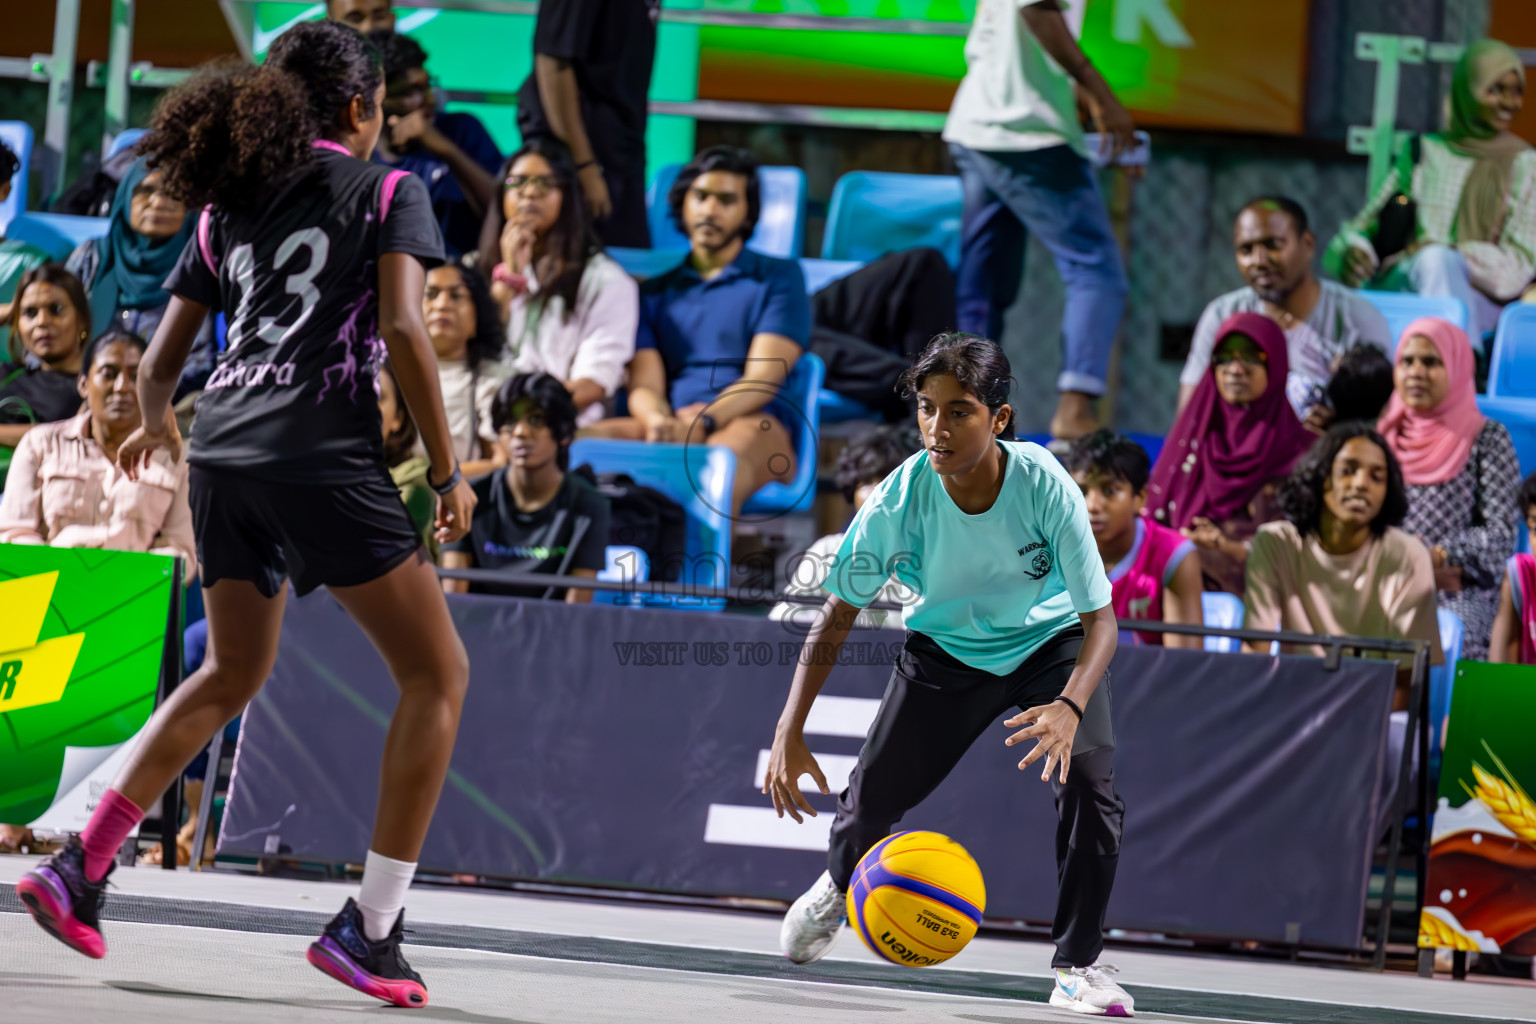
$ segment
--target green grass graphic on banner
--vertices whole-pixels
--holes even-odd
[[[1462,661],[1458,664],[1444,752],[1418,945],[1489,953],[1536,954],[1536,782],[1536,746],[1531,737],[1532,722],[1536,722],[1536,667]]]
[[[29,823],[49,808],[59,787],[66,747],[97,748],[118,745],[135,735],[153,711],[173,584],[173,558],[158,555],[0,544],[0,594],[14,595],[0,600],[0,686],[0,822]],[[40,678],[54,667],[69,673],[60,693],[39,691]],[[45,610],[18,599],[23,593],[47,601]],[[49,595],[46,576],[57,573]],[[7,703],[31,704],[7,711]]]

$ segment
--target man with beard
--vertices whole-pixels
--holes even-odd
[[[734,450],[737,460],[732,512],[764,483],[793,479],[796,458],[787,426],[766,409],[810,340],[811,314],[802,271],[795,261],[770,257],[745,248],[762,208],[756,159],[745,151],[720,145],[703,151],[681,170],[667,197],[672,216],[690,241],[690,253],[676,268],[642,283],[635,357],[629,365],[628,416],[599,420],[580,435],[658,442],[721,445]]]
[[[1289,198],[1274,196],[1255,198],[1238,213],[1234,229],[1234,249],[1237,266],[1248,285],[1210,301],[1197,323],[1188,359],[1180,377],[1178,408],[1181,412],[1209,366],[1218,326],[1236,312],[1259,312],[1276,321],[1287,337],[1290,369],[1285,392],[1299,418],[1305,419],[1323,399],[1323,393],[1338,358],[1356,343],[1374,345],[1391,357],[1394,339],[1383,316],[1365,297],[1337,282],[1318,279],[1313,270],[1316,242],[1303,207]]]

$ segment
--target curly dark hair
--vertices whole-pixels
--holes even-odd
[[[897,381],[898,394],[905,400],[914,399],[929,376],[953,375],[964,389],[976,397],[994,416],[1006,403],[1014,382],[1009,361],[995,342],[973,334],[953,331],[937,334],[925,347],[913,365]],[[1015,416],[1011,414],[999,437],[1005,440],[1014,440]]]
[[[484,363],[495,362],[504,347],[505,336],[500,319],[500,311],[493,297],[487,279],[474,268],[453,262],[443,264],[440,269],[457,271],[468,293],[475,312],[476,333],[468,339],[466,349],[466,364],[472,372]]]
[[[569,469],[569,444],[576,432],[577,411],[572,396],[560,380],[545,372],[516,374],[502,384],[491,403],[491,424],[498,433],[512,421],[514,410],[518,403],[526,399],[544,414],[547,425],[559,447],[557,463],[561,470]]]
[[[1372,534],[1379,537],[1390,527],[1399,526],[1405,519],[1409,506],[1405,483],[1399,462],[1382,436],[1368,423],[1353,421],[1338,424],[1331,428],[1296,465],[1280,486],[1276,498],[1281,512],[1303,536],[1319,533],[1325,493],[1329,486],[1335,461],[1346,443],[1357,438],[1366,438],[1384,453],[1388,467],[1386,495],[1382,507],[1369,526]]]
[[[138,150],[164,175],[166,189],[192,208],[212,204],[231,210],[253,207],[272,182],[284,179],[313,159],[312,141],[340,130],[352,100],[361,97],[364,116],[371,117],[382,74],[379,52],[356,30],[333,21],[303,23],[289,30],[272,45],[265,64],[256,68],[231,57],[212,62],[162,98]]]
[[[852,502],[859,487],[884,480],[891,473],[922,447],[921,437],[911,423],[881,425],[868,430],[854,438],[838,455],[835,471],[836,485],[847,500]]]
[[[1385,353],[1374,345],[1356,344],[1343,353],[1326,386],[1326,397],[1338,421],[1356,420],[1376,422],[1394,390],[1394,365]]]
[[[1531,508],[1536,507],[1536,473],[1533,473],[1522,482],[1518,495],[1518,507],[1522,517],[1529,517]]]
[[[687,227],[683,218],[684,201],[695,180],[704,174],[719,171],[740,175],[746,179],[746,197],[747,211],[738,236],[744,241],[751,238],[761,211],[761,192],[758,160],[750,151],[718,144],[703,150],[681,169],[668,192],[667,200],[671,218],[686,237]]]
[[[563,302],[563,318],[568,321],[575,311],[582,277],[587,263],[593,255],[604,250],[592,221],[570,152],[560,140],[544,136],[531,138],[504,163],[499,176],[498,199],[487,211],[483,222],[476,264],[487,276],[500,261],[501,236],[506,224],[504,202],[507,189],[506,181],[517,162],[528,155],[538,155],[546,161],[562,197],[561,209],[545,240],[545,252],[550,264],[540,285],[540,296],[559,296]]]
[[[1150,459],[1145,449],[1134,441],[1107,429],[1100,429],[1074,442],[1062,461],[1068,472],[1073,474],[1086,471],[1108,478],[1124,480],[1137,495],[1145,490],[1150,476]]]

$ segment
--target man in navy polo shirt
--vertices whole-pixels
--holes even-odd
[[[758,488],[772,481],[787,482],[795,472],[795,455],[788,429],[765,409],[810,340],[811,314],[802,271],[795,261],[768,257],[745,248],[760,212],[760,197],[756,158],[744,151],[722,146],[704,150],[680,171],[668,197],[673,218],[690,239],[691,252],[679,266],[642,284],[636,354],[630,365],[629,416],[602,420],[582,434],[643,441],[722,445],[737,453],[733,513]]]
[[[499,172],[504,158],[483,124],[470,113],[438,113],[436,93],[425,67],[428,55],[414,39],[391,31],[376,31],[369,35],[383,57],[386,90],[383,106],[387,122],[375,151],[375,160],[417,175],[427,185],[449,260],[478,248],[481,225],[488,205],[499,201]]]

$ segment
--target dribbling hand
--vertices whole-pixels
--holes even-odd
[[[799,780],[802,775],[810,774],[823,794],[830,793],[824,774],[800,735],[791,737],[780,734],[775,736],[762,792],[771,796],[778,817],[782,818],[786,812],[798,823],[803,823],[801,811],[813,817],[817,814],[800,790]]]
[[[438,497],[435,536],[440,545],[458,540],[468,532],[477,500],[473,490],[466,481],[461,480],[448,495]]]
[[[1059,764],[1059,780],[1063,785],[1067,781],[1073,741],[1079,723],[1075,712],[1063,703],[1057,702],[1031,707],[1003,723],[1007,728],[1029,725],[1006,740],[1006,745],[1011,746],[1029,738],[1036,738],[1040,741],[1017,766],[1021,771],[1044,756],[1045,764],[1041,777],[1042,781],[1049,781],[1054,770]]]
[[[148,466],[151,455],[157,449],[165,447],[173,462],[179,462],[182,454],[182,439],[173,413],[168,409],[164,428],[159,431],[151,431],[142,423],[118,448],[118,464],[130,480],[137,482],[141,469]]]

